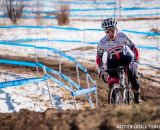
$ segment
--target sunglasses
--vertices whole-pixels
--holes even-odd
[[[111,28],[113,29],[109,29],[104,32],[107,33],[107,34],[111,32],[114,33],[116,30],[116,28]]]

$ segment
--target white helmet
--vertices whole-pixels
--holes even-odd
[[[115,28],[117,24],[117,21],[116,20],[111,18],[106,18],[108,19],[104,19],[102,22],[101,26],[103,30],[107,30],[111,28]]]

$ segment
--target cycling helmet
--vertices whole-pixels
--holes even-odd
[[[103,20],[101,25],[103,30],[107,30],[111,28],[115,28],[117,24],[117,21],[115,19],[111,18],[108,18]]]

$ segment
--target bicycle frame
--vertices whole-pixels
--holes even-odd
[[[131,87],[129,85],[129,81],[126,79],[125,74],[125,70],[129,68],[127,67],[120,66],[116,69],[110,69],[106,70],[106,72],[111,71],[116,71],[118,74],[119,82],[114,82],[112,86],[109,87],[109,91],[108,102],[110,104],[129,104],[131,99],[131,95],[132,97],[131,92],[132,94]]]

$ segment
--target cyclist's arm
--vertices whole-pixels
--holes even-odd
[[[104,52],[104,50],[100,45],[100,43],[97,47],[97,53],[96,58],[96,62],[99,67],[100,68],[101,68],[103,64],[103,60],[102,60]]]
[[[133,52],[134,54],[134,61],[138,63],[139,61],[140,54],[138,48],[136,46],[127,35],[125,35],[126,37],[126,41],[125,39],[126,43]]]

